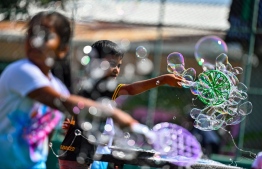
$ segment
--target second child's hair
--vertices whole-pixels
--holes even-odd
[[[57,12],[53,11],[52,12],[48,11],[43,11],[45,12],[40,12],[35,15],[29,22],[27,26],[27,38],[31,38],[41,31],[46,27],[49,26],[53,28],[59,36],[61,40],[60,48],[65,46],[69,43],[71,36],[71,32],[72,34],[70,23],[68,19],[63,15]]]
[[[102,59],[109,55],[121,58],[122,59],[124,55],[124,52],[119,48],[117,44],[111,41],[107,40],[100,40],[96,42],[91,46],[92,48],[92,52],[94,49],[95,53],[95,57],[101,59]]]

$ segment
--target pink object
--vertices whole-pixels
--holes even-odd
[[[62,115],[60,112],[56,111],[51,111],[44,114],[44,115],[36,119],[34,119],[32,123],[30,128],[26,129],[25,136],[25,137],[29,144],[34,144],[46,138],[52,131],[60,121],[62,119]]]

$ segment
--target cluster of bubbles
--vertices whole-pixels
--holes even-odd
[[[195,46],[195,56],[198,63],[202,67],[204,71],[198,75],[198,79],[196,81],[196,71],[192,68],[185,69],[183,54],[176,52],[171,53],[167,58],[167,70],[171,73],[184,77],[186,79],[181,83],[183,87],[190,88],[191,92],[199,98],[206,105],[203,109],[193,108],[190,113],[191,117],[196,120],[194,122],[194,127],[198,128],[198,129],[207,131],[212,130],[216,130],[227,125],[234,125],[240,123],[246,116],[252,112],[252,103],[247,100],[247,87],[237,79],[237,75],[241,74],[243,71],[241,67],[234,67],[229,63],[227,54],[226,56],[227,48],[225,42],[217,36],[208,36],[200,39]],[[212,63],[213,60],[216,63]]]

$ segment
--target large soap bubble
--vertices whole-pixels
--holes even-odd
[[[136,49],[136,55],[137,57],[142,59],[146,58],[148,54],[147,49],[143,46],[138,46]]]
[[[202,66],[203,70],[211,70],[215,68],[214,66],[215,64],[216,57],[222,53],[227,53],[228,51],[228,49],[226,43],[220,38],[216,36],[206,36],[197,41],[197,42],[195,46],[195,50],[194,54],[197,61],[200,66]]]
[[[184,69],[185,64],[184,62],[184,58],[182,54],[178,52],[172,52],[174,53],[170,53],[167,57],[167,71],[171,73],[180,74],[183,72],[184,72],[185,68]]]

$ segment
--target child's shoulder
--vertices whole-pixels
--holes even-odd
[[[21,59],[16,61],[15,61],[9,64],[4,70],[1,75],[5,76],[4,75],[15,78],[17,77],[24,76],[35,76],[41,74],[41,72],[39,68],[34,64],[27,59]]]
[[[9,69],[14,67],[18,69],[20,67],[23,65],[32,65],[32,63],[26,58],[22,59],[20,59],[13,62],[8,65],[7,68]]]

